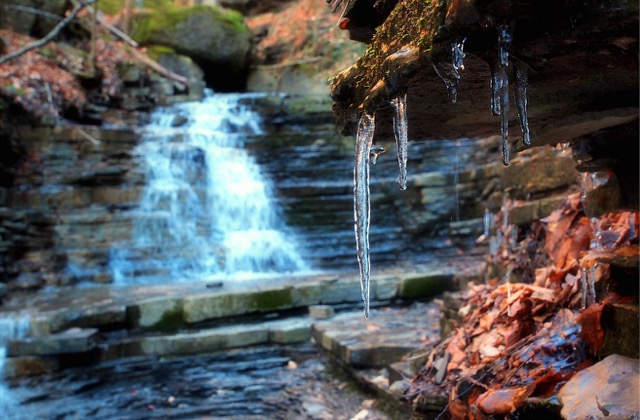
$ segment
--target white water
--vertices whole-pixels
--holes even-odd
[[[299,272],[309,270],[297,251],[296,242],[282,221],[282,214],[276,205],[271,185],[263,176],[255,160],[244,148],[247,138],[261,132],[259,115],[240,103],[241,95],[208,95],[203,101],[178,105],[156,111],[151,124],[145,130],[145,139],[135,151],[142,161],[147,183],[143,191],[139,212],[134,221],[132,244],[123,244],[112,252],[110,264],[116,284],[129,284],[167,279],[171,281],[204,280],[219,277],[249,277],[258,274]],[[174,128],[176,117],[184,118],[182,126]]]
[[[27,315],[19,314],[11,314],[10,316],[4,315],[0,317],[0,413],[4,413],[4,415],[10,415],[13,410],[15,410],[19,402],[15,400],[15,396],[10,391],[7,385],[4,381],[4,375],[7,345],[10,340],[20,339],[26,336],[30,328],[30,319]]]

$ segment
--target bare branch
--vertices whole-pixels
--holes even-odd
[[[8,4],[4,6],[7,8],[43,16],[53,20],[60,21],[64,19],[62,17],[52,13],[31,7],[21,5],[17,4]]]
[[[94,0],[89,0],[89,1],[76,5],[72,12],[62,20],[44,37],[13,52],[0,57],[0,65],[10,60],[20,56],[31,50],[42,47],[52,41],[59,34],[61,30],[75,18],[81,10],[94,2]]]

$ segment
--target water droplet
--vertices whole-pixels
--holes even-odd
[[[371,160],[370,160],[372,165],[376,165],[378,156],[386,152],[386,148],[384,146],[374,145],[373,145],[370,152],[371,156]]]

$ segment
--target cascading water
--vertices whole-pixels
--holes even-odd
[[[155,281],[205,280],[222,276],[243,277],[257,274],[307,271],[308,267],[298,253],[294,238],[287,232],[280,210],[275,206],[271,185],[263,177],[257,163],[243,148],[248,136],[260,134],[260,116],[241,103],[248,95],[223,95],[208,93],[204,101],[177,105],[156,112],[142,142],[135,152],[141,161],[146,179],[139,210],[134,220],[132,244],[122,244],[112,251],[110,263],[116,285]]]
[[[24,338],[27,334],[30,328],[30,319],[28,315],[15,313],[8,315],[0,315],[0,412],[7,414],[7,410],[17,405],[15,400],[15,396],[10,393],[8,386],[4,383],[5,371],[5,364],[8,341]]]

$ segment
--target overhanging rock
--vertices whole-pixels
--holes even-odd
[[[441,1],[405,0],[398,3],[384,23],[379,26],[365,54],[352,66],[336,76],[332,82],[333,107],[339,131],[344,135],[354,135],[362,112],[376,113],[376,139],[393,137],[391,97],[407,92],[408,131],[410,140],[450,139],[500,134],[501,117],[492,115],[490,103],[492,76],[500,71],[500,53],[508,52],[508,64],[505,68],[510,84],[511,105],[508,112],[509,140],[512,150],[523,148],[514,91],[515,68],[528,73],[528,115],[532,146],[570,141],[609,128],[625,124],[638,119],[638,2],[594,1],[458,0]],[[457,103],[451,105],[446,86],[457,83]],[[464,68],[457,68],[453,55],[461,52],[461,42],[464,48]],[[461,77],[456,82],[455,71]],[[433,68],[438,67],[441,78]]]

